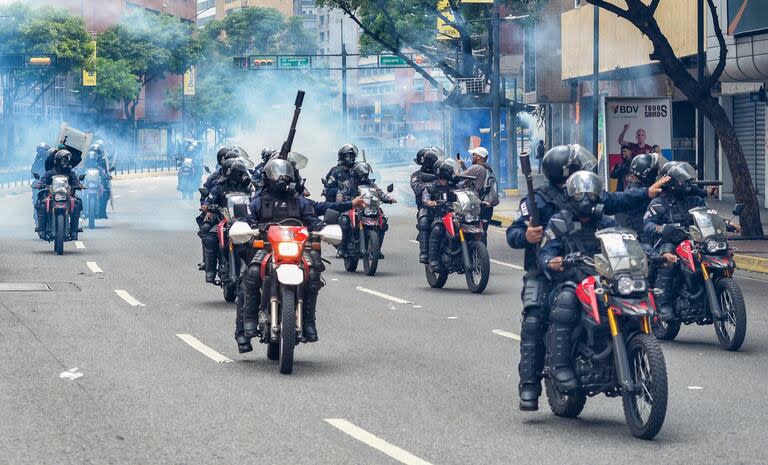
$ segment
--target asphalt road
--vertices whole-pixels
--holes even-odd
[[[5,197],[3,203],[12,220],[0,229],[0,282],[49,283],[50,291],[0,293],[0,464],[130,463],[203,464],[510,464],[696,463],[701,464],[765,463],[768,355],[768,326],[765,311],[768,283],[763,276],[739,275],[749,308],[749,329],[743,351],[734,354],[719,349],[712,327],[684,327],[676,343],[664,344],[670,385],[668,417],[658,438],[649,442],[632,438],[625,424],[619,399],[591,398],[579,420],[554,418],[544,402],[536,414],[517,411],[518,342],[493,330],[519,335],[520,254],[506,247],[501,230],[491,231],[492,278],[485,294],[470,295],[461,276],[452,276],[444,290],[429,289],[417,257],[413,212],[403,205],[388,209],[392,225],[384,246],[385,257],[375,278],[344,271],[340,261],[332,259],[318,308],[320,343],[298,346],[293,376],[280,375],[259,344],[251,354],[239,355],[233,339],[234,306],[223,301],[220,289],[206,284],[197,266],[201,254],[193,220],[197,201],[180,201],[173,178],[115,182],[117,213],[81,235],[83,249],[69,242],[64,256],[55,256],[50,245],[35,239],[28,196]],[[364,289],[394,297],[394,302]],[[209,357],[232,360],[222,364]]]

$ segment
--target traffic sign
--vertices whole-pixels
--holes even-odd
[[[311,66],[310,56],[280,56],[278,60],[278,67],[281,69],[309,69]]]
[[[379,55],[379,67],[402,67],[407,66],[406,62],[402,57],[395,55]]]
[[[277,69],[277,61],[275,56],[249,56],[249,69],[253,70],[268,69]]]

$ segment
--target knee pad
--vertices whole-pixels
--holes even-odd
[[[544,308],[546,305],[546,301],[548,282],[542,277],[537,277],[533,278],[525,278],[522,294],[523,309],[526,313],[529,309]]]
[[[431,221],[426,215],[424,216],[420,216],[418,219],[417,225],[417,229],[420,231],[425,231],[425,232],[430,230],[431,222]]]
[[[521,336],[528,338],[536,338],[534,339],[542,338],[544,334],[544,324],[543,309],[537,309],[526,312],[521,325]]]
[[[307,285],[307,290],[316,292],[320,290],[325,284],[322,279],[321,273],[317,269],[310,268],[309,273],[309,279]]]
[[[573,289],[569,287],[561,290],[554,300],[550,314],[550,319],[552,322],[564,324],[575,324],[579,318],[579,302]]]
[[[260,266],[256,264],[251,264],[243,273],[242,279],[244,283],[249,287],[251,287],[259,285],[261,280]]]
[[[205,247],[209,249],[214,249],[218,247],[218,239],[217,235],[210,232],[203,236],[203,242]]]

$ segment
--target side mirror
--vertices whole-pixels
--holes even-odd
[[[743,203],[737,203],[732,211],[732,212],[734,216],[738,216],[742,213],[745,206]]]
[[[209,195],[209,191],[208,189],[204,187],[200,187],[198,190],[201,195],[201,196],[206,197]]]
[[[324,222],[327,224],[331,225],[338,224],[340,217],[341,216],[339,212],[335,210],[327,209],[324,215]]]
[[[549,224],[555,234],[557,238],[563,237],[567,235],[569,231],[568,224],[565,220],[558,218],[551,218]]]
[[[211,172],[210,168],[206,165],[205,167],[204,165],[204,169],[206,173],[211,174]]]
[[[341,243],[342,237],[342,232],[341,227],[337,224],[331,224],[325,226],[319,233],[322,240],[332,245],[337,245]]]
[[[33,173],[33,175],[34,179],[39,180],[40,180],[41,176],[37,173]]]
[[[79,181],[83,181],[85,179],[86,175],[84,174],[78,176]]]
[[[394,189],[394,188],[393,184],[391,184],[387,186],[386,190],[388,193],[392,193]]]

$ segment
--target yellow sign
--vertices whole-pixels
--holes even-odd
[[[438,33],[437,38],[439,40],[448,40],[460,38],[460,32],[452,26],[448,25],[444,19],[438,16],[437,21],[437,29]],[[437,5],[438,11],[446,18],[450,21],[454,21],[455,18],[451,9],[450,6],[449,0],[438,0]]]
[[[97,81],[96,72],[90,72],[84,69],[82,73],[82,82],[83,86],[88,87],[92,87],[97,85]]]
[[[92,87],[97,85],[97,78],[95,69],[96,55],[96,40],[91,41],[93,49],[92,58],[92,62],[91,64],[95,71],[90,72],[84,69],[82,75],[82,82],[84,87]]]
[[[196,76],[194,67],[190,67],[183,75],[183,95],[188,96],[195,95],[196,91],[195,86],[195,82]]]

